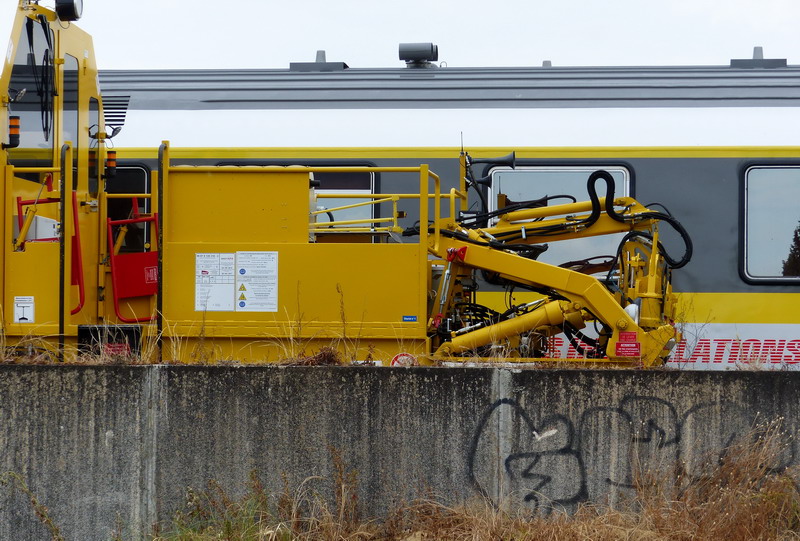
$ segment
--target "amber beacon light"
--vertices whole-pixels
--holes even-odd
[[[19,146],[20,142],[20,116],[9,116],[9,143],[3,143],[2,146],[3,149],[10,148],[15,148]]]

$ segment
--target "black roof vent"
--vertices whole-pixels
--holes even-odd
[[[734,68],[748,69],[765,68],[769,69],[776,68],[782,68],[787,66],[787,59],[765,59],[763,56],[763,48],[759,46],[755,46],[752,59],[731,59],[729,67]]]

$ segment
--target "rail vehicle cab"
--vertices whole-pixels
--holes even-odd
[[[105,126],[92,38],[72,23],[81,16],[81,0],[57,0],[54,12],[31,0],[20,0],[0,78],[0,124],[4,126],[0,162],[3,166],[4,205],[0,222],[2,279],[2,316],[7,342],[26,351],[52,355],[34,336],[58,338],[61,352],[65,344],[76,344],[77,337],[98,324],[124,322],[113,308],[116,298],[110,288],[113,256],[133,249],[134,235],[119,228],[142,229],[149,225],[139,201],[112,196],[111,210],[117,221],[134,220],[129,224],[109,224],[106,188],[114,185],[113,129]],[[144,320],[151,314],[150,294],[128,303],[123,319]],[[136,250],[147,253],[142,241]],[[113,239],[108,249],[109,231]]]
[[[397,347],[398,342],[418,355],[425,346],[425,273],[428,267],[425,243],[388,247],[363,240],[376,226],[370,205],[336,198],[314,201],[314,173],[286,166],[221,166],[210,169],[171,167],[168,144],[159,151],[159,173],[147,174],[128,167],[117,171],[113,143],[119,127],[105,121],[91,37],[72,23],[81,16],[81,0],[57,0],[53,11],[32,0],[20,0],[0,81],[4,206],[0,217],[3,327],[6,344],[22,356],[67,359],[81,352],[187,360],[185,350],[204,343],[205,331],[222,338],[227,351],[214,351],[215,358],[265,359],[275,336],[282,337],[294,323],[281,317],[301,317],[299,286],[325,311],[304,327],[303,344],[327,343],[350,321],[369,313],[370,321],[358,327],[375,340],[359,347],[363,358],[375,343]],[[333,259],[371,261],[371,282],[349,271],[325,272],[307,262]],[[403,286],[394,286],[400,301],[389,306],[373,295],[344,312],[343,290],[350,293],[347,301],[402,277]],[[373,178],[368,168],[344,169],[348,177]],[[340,239],[336,225],[363,232]],[[158,208],[170,219],[171,229],[161,231]],[[336,222],[329,221],[330,208],[345,205]],[[363,195],[364,186],[350,187],[349,196]],[[398,198],[383,200],[399,214]],[[335,184],[337,170],[329,170],[326,184]],[[279,250],[282,281],[277,285]],[[282,288],[280,309],[277,300],[277,288]],[[247,193],[249,197],[230,197],[231,193]],[[208,258],[218,263],[213,272]]]

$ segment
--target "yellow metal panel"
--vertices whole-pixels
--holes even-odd
[[[289,168],[276,168],[277,173],[256,173],[240,174],[229,172],[206,173],[193,171],[193,168],[174,168],[169,173],[168,187],[169,195],[164,211],[163,222],[165,229],[165,238],[175,242],[211,243],[215,242],[234,243],[260,242],[267,238],[273,243],[307,242],[308,238],[309,212],[309,173],[291,173]]]
[[[55,242],[40,243],[28,242],[24,252],[7,252],[6,259],[5,293],[3,301],[6,333],[10,335],[55,334],[58,328],[59,314],[59,244]],[[14,301],[17,296],[33,297],[35,302],[35,317],[30,324],[14,324]]]
[[[257,244],[232,242],[225,243],[183,243],[165,244],[163,286],[164,296],[163,305],[165,334],[175,334],[264,338],[305,337],[348,338],[425,339],[425,290],[427,278],[420,264],[418,245],[362,244],[290,244],[267,242]],[[238,251],[278,252],[278,308],[276,312],[238,312],[233,310],[200,312],[195,310],[195,253],[233,253]],[[237,297],[250,294],[235,287]]]

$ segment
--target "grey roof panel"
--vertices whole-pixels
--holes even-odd
[[[683,67],[547,67],[525,68],[345,69],[335,71],[247,70],[106,70],[100,72],[101,88],[109,96],[130,96],[130,108],[159,110],[182,109],[325,109],[348,108],[477,108],[664,107],[743,107],[800,106],[800,65],[770,69],[705,66]]]

